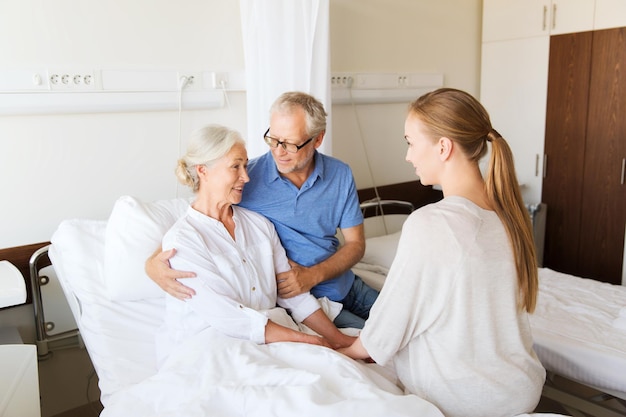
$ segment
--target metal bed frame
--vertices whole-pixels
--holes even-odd
[[[69,330],[55,335],[47,334],[54,329],[54,322],[45,320],[41,287],[47,285],[50,279],[44,275],[40,275],[40,270],[39,266],[41,262],[47,255],[51,245],[47,245],[34,252],[29,261],[30,276],[32,291],[32,300],[34,311],[35,322],[37,355],[39,360],[45,360],[51,356],[52,350],[77,347],[84,348],[84,344],[81,337],[78,329]]]

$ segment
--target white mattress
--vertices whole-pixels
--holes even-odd
[[[561,273],[542,267],[539,274],[540,288],[536,312],[531,317],[531,321],[536,352],[546,369],[573,380],[592,386],[626,399],[626,330],[613,325],[626,307],[626,287],[614,285]]]

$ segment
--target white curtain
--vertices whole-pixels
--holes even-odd
[[[314,96],[322,102],[328,114],[327,132],[323,143],[319,150],[329,155],[331,150],[331,116],[329,29],[329,0],[240,0],[246,74],[248,134],[247,143],[249,158],[261,155],[268,150],[261,136],[269,126],[269,109],[274,100],[282,93],[288,91],[304,91]]]

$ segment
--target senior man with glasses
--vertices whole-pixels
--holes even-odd
[[[240,205],[264,215],[273,223],[290,260],[292,269],[277,276],[279,294],[286,299],[310,290],[317,298],[326,297],[343,305],[343,309],[335,319],[337,327],[362,328],[372,306],[378,295],[377,291],[367,285],[349,269],[363,257],[365,246],[363,220],[353,175],[347,164],[316,151],[323,141],[326,128],[326,113],[321,102],[309,94],[298,92],[289,92],[281,95],[270,108],[270,126],[262,137],[270,148],[266,154],[250,161],[248,167],[250,182],[246,185]],[[178,298],[193,297],[193,291],[174,279],[194,276],[188,273],[171,270],[167,261],[173,254],[164,252],[150,258],[145,265],[148,275],[167,292]],[[335,234],[338,227],[342,233],[345,242],[340,246]]]

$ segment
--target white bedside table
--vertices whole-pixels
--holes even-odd
[[[0,416],[7,417],[41,417],[39,389],[38,368],[37,350],[35,345],[21,344],[0,344]]]

